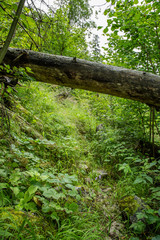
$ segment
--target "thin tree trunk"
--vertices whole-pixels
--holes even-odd
[[[0,52],[0,64],[1,64],[6,54],[11,41],[13,37],[14,33],[16,29],[17,24],[21,14],[25,1],[26,0],[20,0],[16,13],[14,19],[10,28],[10,30],[8,34],[7,38],[3,47]]]

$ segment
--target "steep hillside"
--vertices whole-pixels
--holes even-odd
[[[158,184],[159,178],[158,171],[160,164],[158,158],[151,162],[149,158],[142,155],[140,151],[138,139],[143,137],[142,125],[138,123],[142,112],[148,111],[146,106],[107,96],[80,90],[54,86],[35,82],[28,82],[17,88],[17,93],[5,94],[1,101],[1,119],[0,162],[1,166],[0,175],[1,198],[0,203],[1,219],[0,234],[3,239],[79,239],[128,239],[132,240],[143,239],[152,239],[152,234],[158,234],[159,219],[158,214],[159,189]],[[140,221],[130,223],[122,213],[133,215],[135,210],[132,205],[132,213],[126,211],[132,203],[121,200],[126,196],[130,198],[137,196],[141,198],[150,205],[150,212],[143,212],[143,217],[151,220],[144,222]],[[147,115],[142,119],[147,122]]]

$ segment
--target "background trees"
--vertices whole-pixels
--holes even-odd
[[[23,48],[34,50],[42,51],[55,54],[72,56],[76,56],[82,58],[89,58],[88,45],[86,37],[93,26],[95,28],[95,24],[89,20],[92,11],[87,1],[55,1],[53,5],[50,6],[44,1],[36,2],[34,1],[26,1],[26,3],[20,18],[19,23],[16,34],[10,46],[18,47]],[[1,19],[2,23],[1,32],[1,44],[3,44],[6,38],[7,32],[11,22],[14,16],[14,12],[17,7],[16,2],[10,1],[6,4],[5,1],[2,1],[0,6],[1,12]],[[41,2],[42,6],[41,7],[40,3]]]
[[[159,1],[143,0],[145,1],[127,1],[108,1],[108,8],[103,12],[107,17],[107,25],[104,32],[108,41],[108,48],[104,50],[106,50],[106,55],[105,59],[108,64],[116,65],[134,69],[137,69],[154,73],[159,74],[160,70],[159,66],[160,66],[160,36]],[[158,128],[159,130],[159,112],[156,116],[157,120]],[[150,133],[147,138],[151,141]],[[151,129],[148,131],[147,128],[145,132],[151,132]],[[148,116],[148,122],[152,118]],[[137,112],[137,107],[136,107],[135,111]],[[143,114],[144,112],[142,109],[141,111]],[[149,126],[153,125],[151,122]],[[134,103],[128,106],[134,105]],[[143,119],[140,120],[143,122]],[[151,114],[152,116],[152,109]]]
[[[107,27],[103,30],[109,42],[107,52],[107,62],[111,64],[117,64],[121,66],[129,67],[134,69],[138,69],[154,73],[160,73],[160,32],[159,5],[159,1],[152,1],[148,0],[139,2],[140,1],[127,1],[107,1],[111,2],[111,6],[107,9],[106,9],[104,13],[107,17]]]

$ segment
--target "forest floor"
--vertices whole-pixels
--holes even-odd
[[[148,233],[138,234],[130,228],[131,224],[128,220],[123,218],[119,205],[119,200],[126,196],[135,194],[143,191],[134,189],[132,169],[127,161],[131,159],[142,161],[139,157],[135,156],[134,150],[122,136],[124,125],[120,131],[115,124],[120,118],[113,118],[113,109],[109,109],[107,104],[111,104],[111,98],[80,90],[74,90],[37,83],[27,83],[24,87],[20,87],[14,97],[6,96],[1,106],[0,153],[0,162],[1,166],[0,175],[0,187],[1,191],[0,210],[1,217],[0,226],[0,236],[4,239],[43,239],[66,240],[138,240],[152,239]],[[147,192],[145,188],[144,195]]]

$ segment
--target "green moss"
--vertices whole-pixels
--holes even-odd
[[[141,206],[137,201],[138,200],[135,200],[134,196],[129,196],[125,197],[119,201],[119,206],[121,211],[126,213],[126,214],[130,216],[131,215],[135,214],[136,212]]]
[[[5,232],[7,231],[12,237],[12,233],[14,233],[14,236],[27,236],[29,237],[30,235],[35,237],[40,236],[38,237],[43,236],[47,238],[51,235],[56,235],[57,230],[57,226],[52,223],[48,221],[43,217],[38,215],[31,212],[27,212],[16,210],[10,207],[5,207],[7,208],[0,208],[0,217],[3,231]],[[16,239],[14,238],[9,238],[12,239]]]

